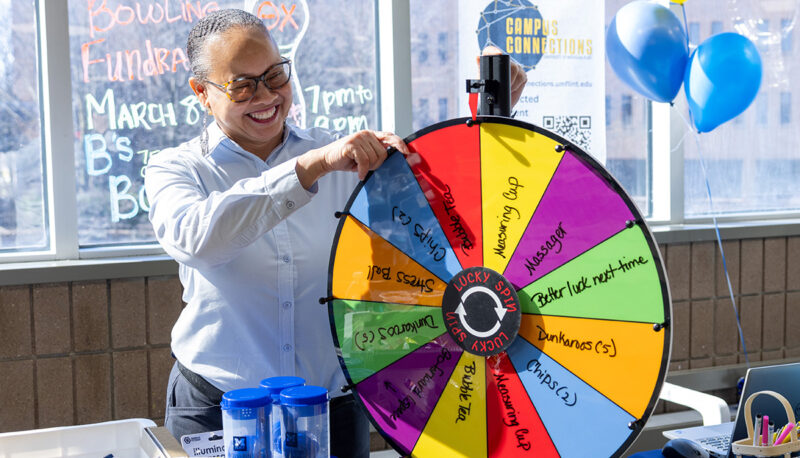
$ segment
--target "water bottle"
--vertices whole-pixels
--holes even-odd
[[[224,444],[227,458],[267,458],[269,454],[268,442],[266,441],[267,433],[264,427],[271,409],[271,398],[268,391],[263,388],[245,388],[224,392],[220,405],[222,410]]]
[[[327,389],[319,386],[301,386],[284,389],[280,394],[281,412],[281,425],[283,454],[284,458],[329,458],[329,402]]]
[[[283,458],[281,440],[280,417],[281,415],[279,395],[284,389],[297,386],[301,386],[305,384],[305,380],[301,377],[289,376],[277,376],[264,379],[260,383],[260,387],[267,389],[272,399],[270,419],[265,425],[265,430],[271,436],[266,440],[269,447],[273,458]]]

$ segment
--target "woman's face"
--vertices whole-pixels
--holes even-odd
[[[292,101],[291,82],[275,90],[268,90],[261,81],[257,86],[255,96],[247,102],[235,103],[220,89],[203,81],[198,81],[191,78],[190,83],[201,102],[209,108],[217,123],[225,134],[246,150],[264,159],[279,145],[282,139],[284,122],[289,112]],[[235,27],[206,41],[206,55],[209,59],[210,69],[208,80],[221,85],[240,77],[259,77],[271,66],[281,61],[281,57],[276,46],[263,30],[251,27]]]

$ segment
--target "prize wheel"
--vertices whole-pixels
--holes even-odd
[[[393,153],[355,189],[340,218],[330,260],[328,302],[332,333],[349,387],[377,429],[400,454],[415,456],[507,457],[512,456],[619,456],[634,441],[656,404],[666,372],[670,343],[670,298],[658,247],[633,202],[604,168],[581,149],[541,128],[506,117],[446,120],[406,138],[411,154]]]

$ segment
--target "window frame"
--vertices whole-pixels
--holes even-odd
[[[67,74],[70,64],[68,2],[61,0],[34,0],[39,39],[40,97],[42,132],[46,175],[45,196],[50,242],[48,251],[0,253],[0,285],[133,277],[177,274],[177,266],[156,243],[94,248],[79,248],[77,225],[76,173],[55,173],[64,170],[74,171],[75,161],[72,138],[73,122],[70,79],[53,76]],[[689,218],[684,217],[684,164],[682,142],[686,127],[669,104],[648,102],[648,154],[651,160],[650,181],[652,200],[652,215],[647,222],[660,243],[714,240],[716,235],[713,217]],[[396,132],[402,138],[412,133],[411,48],[410,0],[375,0],[378,129]],[[800,235],[800,212],[776,212],[770,213],[717,216],[716,221],[723,239],[738,239]],[[686,110],[685,102],[675,102],[676,110]]]

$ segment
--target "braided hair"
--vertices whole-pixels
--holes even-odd
[[[192,27],[187,40],[187,54],[193,76],[201,81],[206,80],[211,70],[209,57],[206,48],[206,42],[213,37],[236,27],[245,28],[253,27],[262,30],[269,37],[267,29],[261,20],[252,14],[239,9],[224,9],[215,11],[204,17]],[[207,128],[208,110],[203,107],[203,128],[200,138],[202,153],[204,157],[208,154],[208,135]]]
[[[204,17],[193,26],[189,34],[187,42],[187,54],[193,76],[198,79],[205,80],[210,72],[210,65],[205,46],[208,39],[236,27],[246,28],[251,27],[261,29],[268,35],[266,27],[260,19],[251,13],[238,9],[221,9],[213,12]]]

